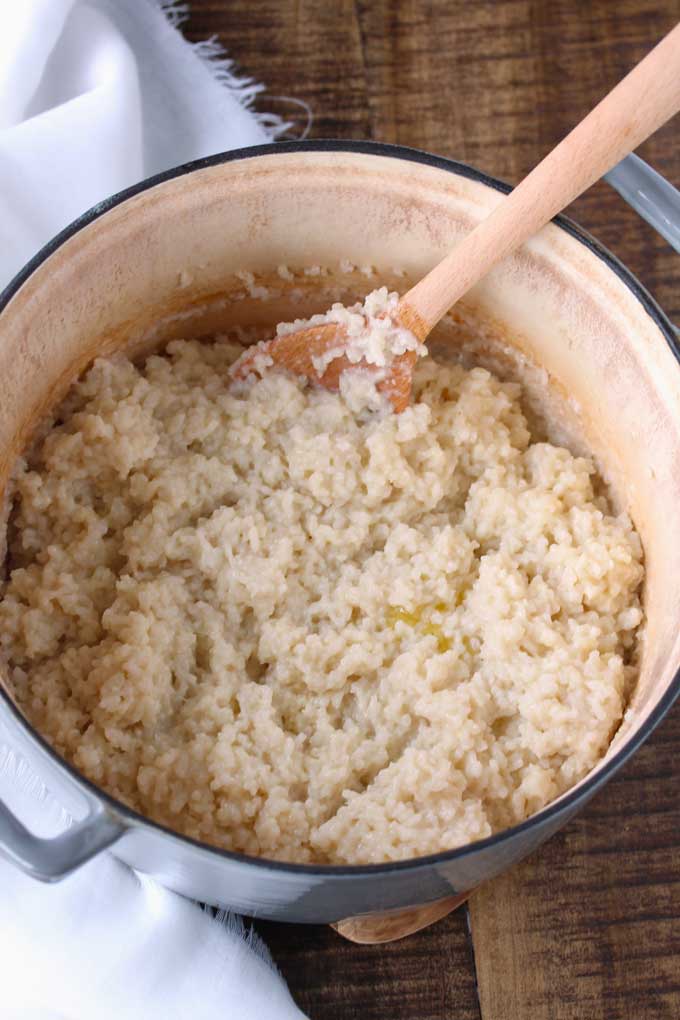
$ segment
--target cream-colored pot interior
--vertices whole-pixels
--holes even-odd
[[[13,463],[34,427],[92,357],[131,345],[139,350],[174,336],[201,335],[234,323],[271,324],[287,314],[325,308],[335,293],[359,295],[383,280],[400,285],[424,273],[501,198],[496,191],[478,181],[431,166],[384,156],[342,152],[285,152],[218,164],[177,177],[127,199],[74,234],[35,270],[0,315],[0,485],[6,490]],[[535,406],[553,405],[553,433],[592,450],[619,500],[631,514],[642,537],[646,560],[645,602],[647,621],[639,682],[627,720],[612,744],[611,755],[638,729],[666,691],[680,663],[680,368],[661,330],[641,301],[605,262],[575,238],[553,225],[490,274],[436,336],[436,347],[463,350],[505,373],[522,373]],[[251,297],[236,273],[246,269],[269,287],[269,297]],[[283,263],[295,271],[319,264],[331,273],[285,280],[275,270]],[[342,261],[375,268],[374,278],[339,267]],[[394,268],[405,270],[406,278],[396,279]]]

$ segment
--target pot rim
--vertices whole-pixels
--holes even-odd
[[[500,846],[536,826],[542,826],[585,801],[613,776],[658,726],[680,694],[680,672],[679,668],[667,689],[641,727],[599,771],[520,823],[490,836],[454,849],[415,858],[378,864],[346,865],[302,864],[252,856],[214,846],[184,835],[141,814],[113,797],[82,774],[59,754],[26,719],[0,684],[0,698],[15,720],[56,766],[65,770],[76,785],[103,801],[107,809],[129,829],[143,827],[218,857],[266,870],[349,879],[408,871],[412,872],[463,859],[474,854]],[[152,176],[97,203],[60,232],[36,253],[0,293],[0,317],[13,297],[34,272],[68,239],[115,207],[134,196],[172,179],[221,164],[285,153],[340,153],[379,156],[422,164],[470,179],[506,194],[512,190],[512,186],[465,163],[401,145],[369,141],[322,139],[270,143],[222,152],[177,166]],[[661,332],[680,367],[680,346],[675,328],[652,296],[622,262],[590,234],[569,218],[560,213],[552,222],[580,243],[612,270],[634,295]]]

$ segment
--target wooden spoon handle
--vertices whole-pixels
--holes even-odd
[[[529,237],[642,142],[680,109],[680,25],[677,25],[535,168],[449,255],[403,296],[399,310],[400,320],[423,339],[450,307],[497,263]]]

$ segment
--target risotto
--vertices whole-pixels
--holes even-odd
[[[243,349],[220,337],[214,343],[175,341],[140,367],[123,358],[99,360],[73,388],[53,426],[19,468],[9,545],[11,568],[0,605],[0,635],[16,699],[32,723],[84,774],[126,804],[184,834],[248,854],[301,862],[362,863],[402,859],[460,846],[524,819],[582,778],[604,754],[622,715],[631,685],[642,573],[640,542],[627,516],[612,513],[590,462],[552,444],[532,441],[516,384],[501,381],[485,370],[423,360],[416,367],[412,405],[400,415],[360,412],[344,398],[277,371],[231,387],[228,368]]]

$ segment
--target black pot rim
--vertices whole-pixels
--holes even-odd
[[[104,802],[111,814],[127,828],[146,828],[212,855],[267,871],[353,879],[374,875],[418,871],[434,866],[450,863],[499,846],[535,827],[539,827],[575,810],[612,777],[658,726],[680,694],[680,668],[665,692],[642,726],[603,767],[598,774],[586,778],[582,783],[522,822],[486,838],[455,849],[412,859],[372,865],[328,865],[292,863],[252,856],[216,847],[184,835],[146,817],[112,797],[63,759],[25,718],[1,685],[0,696],[11,714],[58,767],[64,769],[76,783]],[[219,153],[175,167],[146,179],[98,203],[55,236],[19,272],[0,294],[0,315],[17,292],[40,265],[73,235],[131,197],[172,179],[225,163],[285,153],[324,152],[374,155],[423,164],[476,181],[503,193],[511,192],[512,186],[464,163],[405,146],[368,141],[347,141],[339,138],[271,143]],[[558,215],[552,221],[607,265],[626,285],[660,330],[680,366],[680,348],[674,327],[656,302],[632,273],[596,239],[566,216]]]

